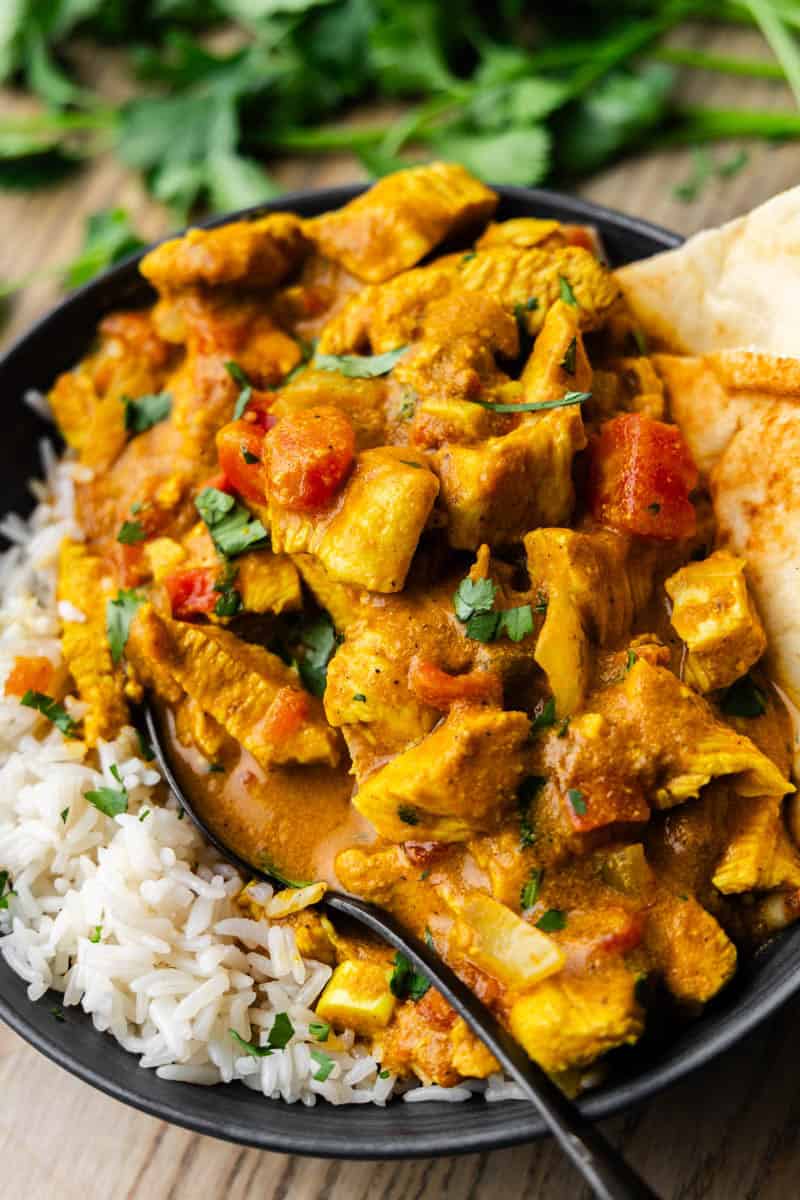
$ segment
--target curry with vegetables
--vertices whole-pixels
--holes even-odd
[[[328,884],[379,903],[432,944],[545,1068],[572,1090],[602,1054],[640,1038],[652,1013],[696,1014],[734,975],[738,945],[753,945],[800,911],[800,860],[784,823],[793,752],[790,714],[763,665],[767,638],[748,583],[748,563],[717,540],[710,494],[675,423],[664,381],[591,229],[530,218],[493,221],[498,196],[455,165],[433,164],[392,174],[340,210],[307,221],[283,212],[189,233],[156,247],[140,265],[158,295],[152,308],[105,317],[90,355],[58,380],[49,398],[64,437],[84,468],[76,493],[83,540],[62,545],[59,583],[65,660],[85,707],[84,735],[91,744],[114,736],[147,689],[159,702],[182,778],[208,822],[227,843],[286,882],[282,909],[303,953],[336,966],[318,1005],[319,1021],[369,1038],[387,1069],[443,1084],[490,1073],[497,1064],[427,981],[386,948],[332,924],[312,907]],[[18,662],[11,688],[36,690],[35,666]],[[260,904],[245,888],[240,904],[257,916]]]

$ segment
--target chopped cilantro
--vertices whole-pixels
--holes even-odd
[[[561,369],[569,375],[574,375],[576,369],[577,339],[573,337],[560,364]]]
[[[372,378],[381,376],[390,372],[399,360],[406,352],[408,347],[404,345],[382,354],[369,356],[353,355],[318,355],[313,359],[312,366],[324,370],[337,372],[351,378]]]
[[[89,936],[89,941],[94,944],[100,943],[102,932],[102,925],[96,925],[93,930],[93,931]]]
[[[397,815],[402,822],[411,826],[416,826],[420,820],[418,812],[415,807],[407,805],[400,805],[397,809]]]
[[[324,1082],[330,1075],[335,1065],[334,1060],[325,1052],[317,1048],[311,1048],[309,1052],[311,1057],[317,1065],[317,1069],[313,1075],[314,1080]]]
[[[9,873],[5,870],[0,871],[0,910],[4,910],[8,908],[8,901],[9,897],[16,894],[12,886],[9,885]]]
[[[560,723],[557,732],[557,737],[561,738],[565,737],[569,728],[570,721],[570,717],[564,717]]]
[[[573,289],[569,281],[563,275],[559,275],[559,291],[560,299],[566,304],[577,308],[577,300]]]
[[[477,251],[470,251],[463,255],[460,261],[461,264],[464,264],[475,259],[477,256]]]
[[[116,597],[108,600],[106,608],[106,628],[113,662],[118,663],[122,656],[128,637],[132,621],[138,608],[145,600],[144,595],[136,590],[120,589]]]
[[[323,1043],[327,1041],[330,1033],[330,1026],[328,1022],[320,1021],[314,1021],[309,1024],[309,1031],[316,1040]]]
[[[591,392],[576,392],[570,391],[559,399],[548,401],[536,401],[513,403],[498,403],[476,399],[471,402],[493,412],[515,414],[555,409],[580,404],[591,398]]]
[[[647,505],[647,509],[650,513],[654,515],[658,515],[661,510],[661,506],[659,502],[653,502]]]
[[[337,638],[331,618],[323,612],[301,626],[299,639],[304,652],[302,657],[297,662],[297,668],[305,688],[314,695],[320,697],[324,695],[327,682],[327,667],[337,645]]]
[[[531,724],[531,731],[534,733],[554,725],[556,721],[556,709],[554,697],[550,697],[536,714]]]
[[[242,602],[241,595],[237,589],[233,588],[226,588],[222,593],[216,603],[214,609],[214,614],[219,617],[228,618],[235,616],[242,609]]]
[[[404,420],[408,420],[413,417],[416,409],[417,394],[410,388],[406,388],[403,393],[403,400],[399,412],[399,417]]]
[[[472,580],[469,576],[462,580],[453,598],[456,615],[466,626],[466,634],[469,639],[486,643],[494,640],[504,633],[513,641],[519,641],[533,631],[533,616],[531,606],[525,605],[502,611],[492,611],[498,589],[491,579]]]
[[[530,807],[537,794],[547,781],[543,776],[530,775],[523,779],[519,787],[517,800],[520,823],[520,845],[523,849],[532,846],[537,838],[531,820]]]
[[[242,457],[245,463],[252,465],[260,463],[261,460],[247,449],[242,446]]]
[[[69,805],[62,810],[60,814],[60,818],[63,824],[66,824],[69,815],[70,809]]]
[[[257,1058],[269,1056],[273,1051],[269,1046],[265,1047],[260,1046],[254,1042],[246,1040],[234,1030],[231,1028],[228,1032],[232,1038],[242,1051],[250,1055]]]
[[[137,728],[136,733],[141,757],[147,761],[151,761],[155,759],[155,752],[148,738]]]
[[[519,642],[526,636],[533,632],[533,613],[530,605],[524,605],[510,609],[501,612],[498,628],[498,636],[504,632],[514,642]]]
[[[215,762],[210,764],[208,769],[209,773],[224,773],[225,769],[224,764]]]
[[[458,619],[463,622],[467,622],[473,615],[489,613],[493,607],[497,589],[491,579],[481,579],[475,580],[467,577],[461,581],[453,598],[454,607]]]
[[[638,656],[632,649],[628,649],[626,656],[626,672],[629,672],[638,660]]]
[[[398,460],[401,464],[416,469],[423,469],[423,464],[412,460]]]
[[[536,902],[538,897],[544,872],[544,868],[533,868],[529,878],[521,888],[520,899],[521,908],[524,910],[532,908]]]
[[[587,805],[583,793],[578,789],[568,789],[567,797],[572,808],[576,815],[585,815],[587,811]]]
[[[114,764],[111,768],[111,772],[115,779],[121,785],[119,789],[104,787],[84,793],[86,799],[96,808],[107,816],[112,818],[128,810],[128,793],[122,782],[118,767]]]
[[[390,980],[390,988],[393,994],[400,999],[410,998],[413,1002],[418,1002],[426,993],[430,987],[430,981],[422,974],[416,971],[406,956],[399,951],[395,954],[394,967]]]
[[[550,909],[543,914],[536,923],[536,927],[545,932],[551,932],[563,930],[567,923],[567,916],[563,911],[556,909]]]
[[[473,615],[466,623],[466,638],[484,643],[494,641],[498,633],[501,615],[499,612],[487,612]]]
[[[144,822],[150,814],[150,809],[144,809],[139,815],[138,819],[140,823]]]
[[[169,417],[172,405],[172,398],[170,393],[166,392],[148,394],[134,399],[124,395],[120,398],[124,404],[124,417],[125,429],[134,436],[143,433]]]
[[[379,1078],[384,1079],[388,1079],[391,1073],[388,1069],[384,1069],[379,1072]]]
[[[750,718],[761,716],[766,712],[767,704],[765,693],[759,688],[748,674],[735,681],[725,692],[720,702],[721,711],[727,716]]]
[[[76,724],[63,707],[52,698],[45,694],[36,691],[26,690],[20,701],[20,705],[37,710],[50,721],[67,737],[73,736]]]
[[[50,1009],[51,1015],[58,1021],[62,1023],[65,1021],[65,1018],[63,1010],[60,1006],[56,1005]]]
[[[355,693],[353,696],[353,702],[360,702],[365,703],[367,699],[366,695],[362,693]]]
[[[137,521],[131,521],[125,520],[121,526],[117,535],[117,541],[122,544],[129,545],[135,545],[146,539],[147,534],[141,523]]]
[[[434,941],[430,928],[426,924],[424,932],[424,938],[425,942],[429,949],[435,951],[436,947]]]
[[[252,385],[247,375],[240,365],[234,361],[230,360],[225,362],[225,368],[231,377],[240,387],[240,391],[236,400],[233,415],[233,420],[239,420],[243,415],[252,396]]]
[[[261,522],[253,517],[251,513],[227,493],[208,486],[195,498],[195,505],[206,525],[217,550],[225,558],[233,558],[248,550],[260,549],[269,544],[268,534]]]

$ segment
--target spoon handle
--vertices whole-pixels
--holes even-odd
[[[560,1089],[540,1066],[534,1062],[480,1001],[430,947],[400,927],[389,914],[355,897],[340,893],[328,893],[324,899],[327,906],[365,925],[407,956],[416,968],[425,974],[472,1029],[524,1092],[567,1156],[589,1185],[598,1200],[659,1200],[657,1195],[634,1170],[598,1129]]]

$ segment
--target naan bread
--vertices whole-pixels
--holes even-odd
[[[683,432],[700,470],[708,480],[717,519],[719,543],[747,559],[749,579],[768,634],[770,666],[775,680],[800,708],[800,318],[800,187],[780,195],[742,219],[694,237],[678,249],[620,269],[617,276],[633,313],[655,343],[675,353],[654,355],[654,363],[665,384],[671,413]]]
[[[705,353],[725,349],[750,349],[774,355],[800,358],[800,201],[800,186],[778,195],[748,215],[717,228],[697,234],[679,248],[621,268],[616,275],[634,315],[659,347],[683,353]]]

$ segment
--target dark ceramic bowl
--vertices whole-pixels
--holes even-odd
[[[322,1103],[311,1109],[268,1100],[238,1084],[208,1088],[161,1080],[107,1036],[96,1031],[85,1013],[72,1008],[58,1021],[51,1012],[59,997],[52,993],[34,1005],[27,1000],[24,982],[0,960],[0,1017],[43,1053],[87,1082],[145,1112],[203,1133],[274,1151],[347,1158],[397,1158],[485,1151],[526,1141],[544,1134],[544,1127],[525,1102],[487,1103],[479,1098],[461,1104],[431,1103],[410,1106],[399,1101],[387,1107],[332,1107]],[[742,969],[733,983],[699,1020],[666,1040],[651,1042],[617,1058],[607,1083],[588,1095],[581,1105],[588,1117],[603,1117],[646,1098],[712,1059],[777,1010],[800,986],[800,931],[799,927],[774,941]],[[58,374],[74,364],[87,347],[98,320],[112,309],[145,303],[152,294],[137,272],[138,257],[124,262],[74,294],[43,319],[0,360],[0,394],[11,417],[3,435],[0,511],[28,512],[32,503],[25,481],[39,472],[37,439],[49,429],[21,399],[26,388],[48,389]],[[591,224],[599,229],[613,266],[678,245],[678,237],[647,223],[568,197],[545,192],[501,187],[500,218],[528,215]],[[362,190],[355,186],[284,195],[277,204],[247,212],[247,216],[280,207],[311,216],[341,205]]]

